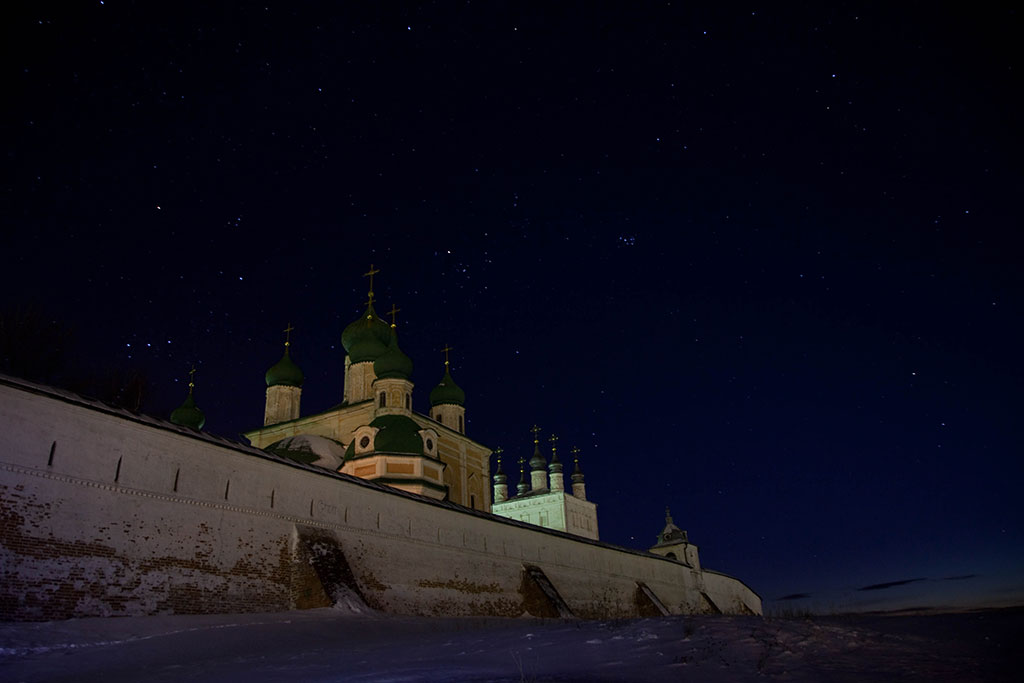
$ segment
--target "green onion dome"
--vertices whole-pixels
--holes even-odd
[[[465,392],[455,383],[450,374],[447,363],[446,363],[444,376],[438,385],[431,390],[430,395],[430,403],[432,407],[443,404],[451,404],[460,406],[464,406],[465,398]]]
[[[205,423],[205,415],[197,406],[194,399],[191,387],[189,393],[184,402],[170,414],[170,422],[178,425],[188,427],[195,430],[201,430]]]
[[[422,455],[424,450],[423,438],[419,434],[421,427],[410,418],[403,415],[385,415],[375,418],[369,426],[378,428],[374,441],[374,451],[377,452]]]
[[[408,380],[412,373],[413,365],[411,359],[398,347],[397,332],[396,327],[392,326],[390,334],[390,342],[387,350],[374,361],[374,373],[378,379],[383,378],[395,378]]]
[[[507,476],[503,470],[502,461],[500,455],[497,460],[497,468],[493,478],[494,484],[507,484]]]
[[[371,302],[366,311],[361,317],[347,326],[342,334],[342,344],[353,363],[373,361],[387,350],[391,335],[389,326],[376,315]]]
[[[552,452],[552,457],[548,467],[549,472],[553,474],[556,473],[563,473],[563,466],[560,460],[557,455],[557,452],[553,447]]]
[[[578,458],[576,458],[574,462],[574,469],[571,475],[571,479],[573,483],[584,483],[584,475],[581,467],[580,467]]]
[[[529,462],[530,467],[532,471],[545,470],[547,466],[547,462],[540,450],[539,443],[535,442],[535,448],[534,453]]]
[[[304,375],[296,364],[291,360],[288,345],[286,345],[284,353],[281,359],[265,373],[265,379],[268,387],[282,385],[298,387],[302,386],[304,379]]]

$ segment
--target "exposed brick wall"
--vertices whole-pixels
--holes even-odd
[[[72,617],[162,613],[211,613],[283,610],[293,607],[294,563],[285,523],[278,536],[237,534],[238,523],[214,526],[214,519],[190,525],[174,524],[174,506],[192,507],[188,501],[161,499],[90,482],[86,484],[33,472],[20,485],[0,485],[0,619],[46,620]],[[94,499],[80,495],[61,495],[59,489],[73,486],[84,487]],[[122,515],[97,524],[93,511],[106,509]],[[26,474],[7,467],[5,474]],[[250,525],[242,522],[240,530],[251,531]]]

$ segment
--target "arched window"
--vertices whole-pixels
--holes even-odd
[[[475,508],[475,496],[471,494],[470,497],[470,506],[471,508]]]
[[[382,407],[386,407],[386,393],[382,391],[379,395],[379,407],[384,408]]]
[[[405,398],[405,408],[407,409],[411,409],[411,394],[406,393]]]
[[[461,414],[459,417],[459,431],[460,433],[464,433],[464,418]]]
[[[435,420],[439,423],[443,424],[442,416],[440,412],[437,412],[435,416]]]
[[[678,561],[678,559],[674,552],[670,552],[666,554],[666,557],[673,559]]]

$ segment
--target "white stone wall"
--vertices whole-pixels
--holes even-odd
[[[592,502],[580,500],[563,492],[551,492],[518,498],[513,498],[499,504],[493,504],[492,511],[499,516],[569,533],[589,539],[598,540],[599,536],[597,521],[596,505]]]
[[[514,498],[501,503],[492,503],[492,510],[494,514],[507,518],[562,531],[566,531],[566,522],[564,494],[555,493],[533,495],[522,498]]]
[[[567,532],[595,539],[599,538],[596,504],[570,495],[565,495],[567,523]]]
[[[713,601],[720,611],[727,614],[762,614],[762,608],[761,600],[741,582],[730,576],[711,570],[704,570],[700,572],[704,590]]]
[[[637,616],[636,581],[644,581],[674,613],[703,610],[695,574],[671,560],[592,543],[423,500],[404,493],[286,461],[218,439],[193,435],[189,430],[87,404],[41,390],[25,390],[0,377],[0,562],[5,576],[0,586],[0,618],[43,619],[93,615],[277,610],[317,603],[315,582],[310,582],[308,563],[297,561],[297,528],[315,528],[333,536],[343,549],[358,587],[372,606],[395,613],[521,615],[529,608],[521,590],[524,564],[540,566],[577,616],[599,618]],[[759,598],[739,581],[715,573],[704,588],[721,605],[761,606]]]

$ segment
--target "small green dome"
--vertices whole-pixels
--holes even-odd
[[[460,406],[464,406],[465,398],[465,392],[455,383],[450,374],[447,363],[442,381],[430,391],[430,403],[432,407],[443,404],[452,404]]]
[[[304,380],[304,375],[296,364],[291,360],[288,347],[286,346],[284,354],[280,360],[265,373],[265,380],[268,387],[282,385],[301,387]]]
[[[420,433],[420,426],[410,418],[402,415],[386,415],[375,418],[369,426],[379,428],[374,440],[374,451],[377,452],[422,455],[424,450],[424,444]]]
[[[374,372],[377,378],[395,378],[408,380],[412,373],[413,365],[411,359],[398,347],[397,332],[395,327],[391,327],[390,342],[387,350],[374,361]]]
[[[548,467],[550,473],[563,473],[563,466],[560,460],[557,455],[557,450],[556,452],[553,448],[552,453],[552,457]]]
[[[533,455],[529,461],[531,471],[541,471],[547,468],[547,462],[540,450],[539,445],[535,443],[535,449]]]
[[[574,464],[574,469],[571,475],[571,479],[573,483],[584,483],[584,474],[580,466],[578,458],[576,458]]]
[[[201,430],[205,423],[205,415],[196,405],[191,389],[184,402],[170,414],[170,422],[178,425],[188,427],[195,430]]]
[[[342,343],[352,362],[358,362],[373,361],[387,350],[391,335],[390,327],[376,315],[371,302],[366,311],[361,317],[347,326],[342,334]]]

